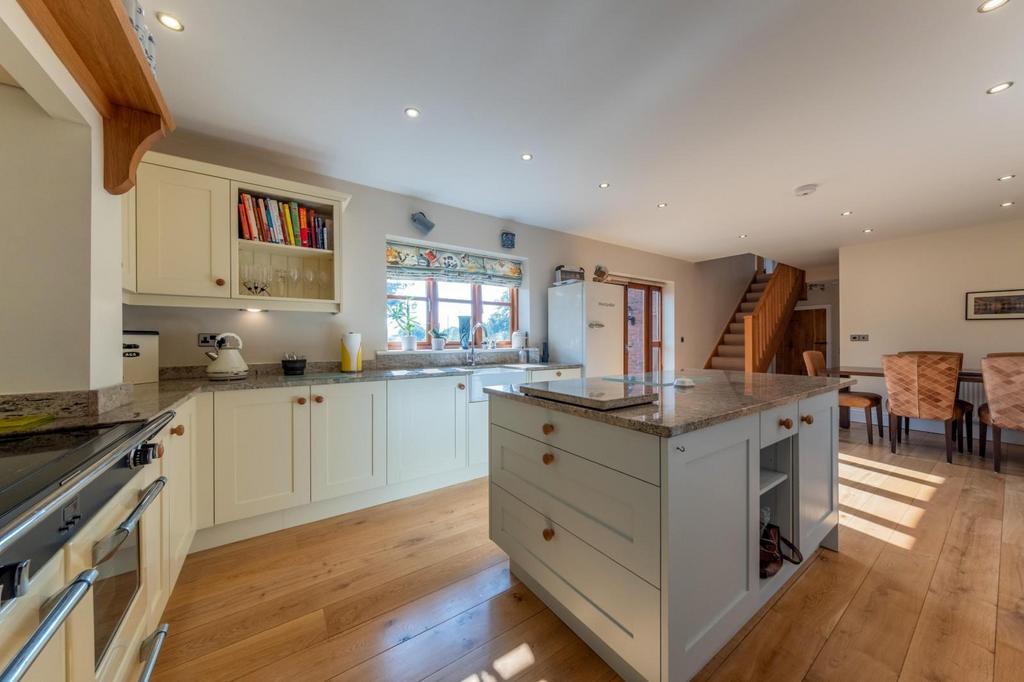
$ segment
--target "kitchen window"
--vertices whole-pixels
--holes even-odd
[[[421,280],[388,279],[386,287],[389,313],[387,322],[388,348],[395,349],[400,348],[400,333],[390,311],[410,300],[416,326],[414,331],[419,349],[430,348],[430,330],[436,328],[447,336],[446,348],[459,347],[458,317],[463,315],[471,317],[471,327],[482,322],[486,335],[476,330],[472,343],[479,344],[486,340],[494,340],[499,347],[511,346],[511,334],[518,329],[518,287],[443,280],[429,278]]]

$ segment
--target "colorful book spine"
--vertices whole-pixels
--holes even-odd
[[[290,211],[286,203],[279,204],[282,211],[283,218],[282,221],[284,228],[286,239],[286,244],[295,246],[293,225],[291,220]]]
[[[247,240],[251,240],[251,235],[247,221],[245,206],[243,202],[239,202],[237,207],[238,209],[238,237]]]
[[[262,231],[260,222],[257,220],[256,211],[254,207],[254,203],[250,194],[243,195],[246,208],[247,218],[254,240],[261,241],[265,241],[265,237]]]
[[[289,214],[291,223],[293,230],[293,246],[302,246],[301,233],[301,226],[299,220],[298,204],[295,202],[291,202],[286,205],[286,213]]]
[[[300,230],[300,238],[301,246],[306,247],[310,247],[309,239],[309,235],[307,219],[307,209],[304,207],[299,207],[298,211]]]

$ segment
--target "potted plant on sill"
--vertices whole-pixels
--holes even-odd
[[[407,298],[400,303],[393,305],[389,305],[387,309],[388,315],[401,334],[400,338],[401,350],[406,351],[411,351],[416,349],[416,339],[415,332],[417,324],[415,318],[416,304],[412,302],[410,298]]]
[[[448,334],[447,332],[443,332],[436,328],[432,328],[431,331],[431,350],[438,351],[444,350],[447,342]]]

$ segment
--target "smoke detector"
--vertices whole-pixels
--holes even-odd
[[[795,188],[794,192],[795,196],[800,197],[805,197],[810,195],[814,193],[818,188],[818,184],[810,183]]]

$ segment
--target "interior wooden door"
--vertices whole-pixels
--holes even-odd
[[[802,355],[806,350],[817,350],[823,353],[828,364],[828,346],[827,311],[823,308],[795,310],[789,324],[786,335],[776,357],[776,372],[782,374],[807,375]]]

